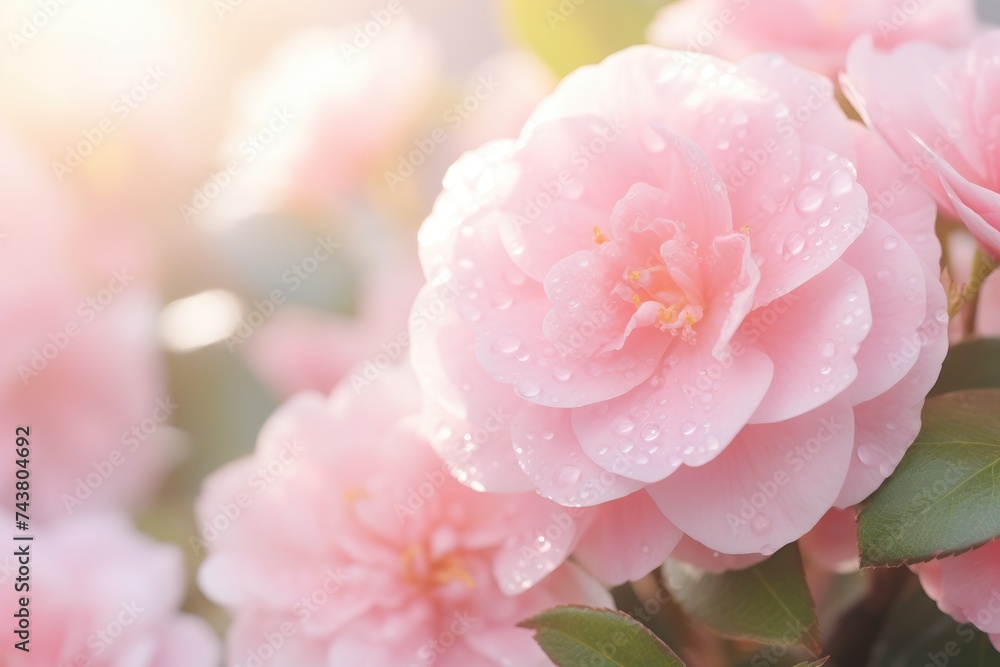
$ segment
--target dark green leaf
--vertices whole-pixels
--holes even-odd
[[[903,591],[887,616],[886,622],[873,647],[867,667],[1000,667],[1000,654],[994,650],[987,636],[968,624],[959,624],[938,610],[936,604],[926,596],[917,582],[913,581],[911,585]]]
[[[958,553],[983,544],[1000,535],[1000,389],[982,389],[948,394],[929,400],[923,413],[923,428],[894,473],[863,505],[858,522],[859,544],[863,566],[892,565],[925,561],[944,555]]]
[[[945,360],[940,377],[930,393],[934,396],[960,390],[983,388],[1000,388],[1000,338],[978,340],[952,346]]]
[[[818,653],[818,626],[813,603],[805,579],[802,563],[797,546],[793,544],[786,547],[762,563],[746,569],[715,574],[703,572],[684,563],[669,561],[664,567],[667,586],[681,605],[693,616],[723,635],[736,638],[746,638],[772,644],[801,646]]]
[[[668,3],[664,0],[505,0],[506,14],[516,34],[542,57],[557,74],[562,76],[582,65],[599,62],[609,55],[629,46],[646,42],[645,32],[660,8]]]
[[[522,627],[535,630],[535,639],[550,658],[560,667],[685,667],[668,647],[635,619],[621,612],[580,607],[563,606],[547,610],[521,623]]]

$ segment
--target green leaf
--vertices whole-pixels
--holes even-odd
[[[558,75],[562,76],[583,65],[599,62],[609,55],[629,46],[646,42],[645,33],[660,7],[668,4],[668,0],[506,0],[504,4],[508,21],[517,36],[540,55]]]
[[[955,391],[982,388],[1000,388],[1000,338],[977,340],[952,346],[944,362],[941,374],[930,395],[935,396]]]
[[[671,560],[663,567],[667,586],[686,612],[727,637],[751,639],[770,644],[803,646],[814,653],[818,652],[818,624],[813,603],[806,582],[798,547],[793,543],[758,565],[741,570],[716,574],[703,572],[687,564]]]
[[[561,606],[543,612],[521,623],[520,626],[535,630],[535,639],[550,658],[560,667],[685,667],[668,647],[635,619],[621,612],[583,607]]]
[[[988,637],[969,624],[959,624],[939,610],[934,602],[926,596],[917,581],[913,581],[901,594],[887,615],[886,621],[872,648],[867,667],[929,667],[934,665],[952,667],[1000,667],[1000,653],[993,649]]]
[[[952,393],[929,400],[924,409],[922,430],[891,477],[864,504],[857,520],[862,566],[893,565],[926,561],[941,556],[955,554],[986,543],[1000,535],[1000,389],[982,389]]]

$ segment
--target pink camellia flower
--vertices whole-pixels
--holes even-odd
[[[947,344],[947,314],[938,274],[939,246],[933,232],[935,206],[930,197],[904,180],[901,164],[868,130],[848,121],[834,100],[832,83],[771,56],[752,57],[735,65],[710,57],[637,46],[570,75],[538,108],[517,142],[496,142],[463,157],[447,175],[444,192],[420,232],[422,261],[428,281],[413,311],[435,313],[433,320],[413,328],[413,362],[425,392],[433,445],[471,487],[506,492],[533,489],[568,507],[652,500],[670,524],[704,547],[726,554],[768,553],[806,534],[830,508],[851,506],[866,497],[891,473],[918,431],[923,398],[938,375]],[[624,511],[617,524],[623,532],[647,517]],[[606,554],[636,548],[620,539],[601,546]],[[451,284],[458,297],[441,298]]]
[[[911,568],[917,572],[925,592],[938,603],[939,608],[960,623],[971,623],[989,636],[994,646],[1000,651],[1000,542],[992,542],[986,545],[959,555],[939,559],[916,565]]]
[[[87,666],[92,667],[216,667],[220,658],[219,642],[208,625],[196,617],[178,612],[185,591],[184,560],[180,548],[157,542],[137,532],[122,515],[97,513],[30,532],[36,539],[14,543],[28,550],[32,572],[29,590],[19,594],[9,580],[2,594],[4,618],[13,619],[21,608],[19,596],[27,595],[30,632],[27,653],[14,647],[14,643],[24,639],[11,636],[0,651],[0,662],[7,667]],[[5,570],[16,573],[20,557],[10,553],[4,557]],[[14,517],[5,513],[4,524],[13,526]]]
[[[0,384],[0,429],[13,437],[17,426],[28,429],[31,468],[42,473],[32,476],[30,515],[39,520],[65,517],[85,509],[131,506],[147,499],[171,461],[173,451],[168,420],[176,408],[167,392],[155,331],[158,302],[131,253],[110,243],[97,247],[93,237],[104,237],[85,223],[70,201],[49,183],[48,175],[13,142],[0,136],[0,177],[8,186],[0,199],[3,238],[0,245],[0,308],[6,315],[0,329],[0,354],[5,362]],[[14,499],[14,459],[3,462],[3,493]]]
[[[947,212],[963,221],[985,250],[1000,257],[1000,91],[1000,30],[993,30],[978,38],[968,47],[951,52],[924,42],[909,43],[889,52],[879,51],[870,39],[860,39],[850,50],[844,84],[846,93],[870,126],[882,135],[906,162],[907,175],[914,179],[920,178]]]
[[[236,102],[237,116],[223,150],[221,163],[229,173],[220,176],[233,182],[205,215],[208,225],[226,225],[251,215],[272,213],[276,210],[320,211],[350,194],[381,161],[391,161],[395,149],[409,135],[432,95],[438,75],[438,53],[432,37],[409,19],[399,16],[363,49],[353,46],[359,26],[346,26],[338,30],[310,29],[297,33],[277,47],[264,67],[243,85]],[[200,216],[197,211],[184,211],[186,220]]]
[[[931,40],[946,46],[958,45],[971,38],[977,26],[974,0],[931,0],[903,2],[896,0],[686,0],[679,0],[664,7],[649,30],[650,41],[663,46],[713,54],[732,59],[763,51],[780,53],[796,64],[832,77],[842,69],[846,53],[854,39],[861,35],[872,34],[880,45],[891,46],[915,39]]]
[[[209,553],[198,578],[207,596],[231,609],[235,616],[228,640],[230,661],[251,665],[254,658],[277,666],[364,665],[372,667],[550,665],[527,631],[515,624],[544,608],[566,603],[611,606],[608,592],[575,565],[564,564],[531,590],[510,598],[502,592],[494,574],[499,557],[521,538],[524,525],[559,508],[534,494],[502,495],[476,493],[454,480],[418,429],[419,392],[411,375],[395,368],[359,397],[346,382],[328,399],[313,393],[298,394],[277,411],[263,427],[255,454],[224,467],[208,480],[196,507]],[[545,540],[534,546],[546,551]]]

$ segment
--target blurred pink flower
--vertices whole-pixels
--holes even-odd
[[[842,69],[847,51],[854,39],[862,34],[872,34],[880,45],[891,46],[915,39],[927,39],[947,46],[958,45],[971,38],[977,26],[974,0],[928,0],[903,4],[896,0],[706,0],[678,0],[664,7],[649,30],[649,41],[671,48],[710,53],[734,60],[761,51],[778,52],[797,65],[834,77]]]
[[[116,243],[99,243],[104,233],[87,224],[35,163],[14,143],[0,136],[0,177],[8,186],[0,199],[3,238],[0,242],[0,308],[5,313],[0,340],[5,373],[0,382],[0,429],[13,435],[16,426],[30,426],[31,466],[45,473],[32,477],[31,516],[43,521],[91,508],[131,506],[149,496],[172,458],[172,431],[166,423],[175,408],[166,389],[154,330],[158,302],[142,270],[143,254]],[[14,475],[5,473],[2,488],[13,498]],[[14,464],[9,458],[3,465],[8,472]]]
[[[561,602],[608,606],[613,603],[604,589],[575,565],[565,564],[531,590],[510,598],[501,591],[494,575],[499,556],[520,540],[525,525],[558,508],[534,494],[498,495],[477,493],[457,483],[427,444],[417,426],[419,393],[411,376],[398,369],[386,372],[372,388],[358,396],[348,383],[341,386],[329,399],[310,393],[296,395],[268,420],[261,432],[255,454],[229,464],[209,478],[196,507],[209,554],[198,577],[207,596],[231,609],[236,616],[228,640],[230,660],[243,662],[255,655],[275,666],[364,665],[371,667],[549,665],[527,630],[514,627],[521,619]]]
[[[358,311],[354,316],[333,315],[303,306],[288,305],[281,308],[247,343],[243,353],[249,367],[270,388],[283,398],[300,391],[330,392],[353,368],[355,387],[364,387],[384,370],[405,358],[409,345],[407,322],[410,306],[420,286],[421,276],[416,261],[389,239],[383,239],[378,258],[369,253],[360,259],[366,270],[361,277],[362,284],[357,295]]]
[[[157,542],[136,531],[123,516],[115,514],[92,514],[31,531],[36,541],[18,542],[15,546],[28,548],[32,573],[29,596],[30,632],[29,654],[14,648],[15,639],[6,640],[0,650],[0,661],[7,667],[52,667],[58,665],[100,667],[216,667],[220,658],[219,642],[207,624],[193,616],[179,613],[185,587],[184,560],[179,547]],[[18,595],[10,581],[3,591],[3,615],[10,620],[19,609]],[[4,557],[5,571],[16,571],[19,557],[9,554]],[[4,514],[4,522],[12,526],[14,518]]]
[[[851,506],[869,495],[895,467],[919,429],[920,406],[939,372],[947,344],[947,323],[931,197],[902,180],[902,165],[870,132],[847,120],[834,99],[832,83],[767,55],[734,65],[712,58],[637,46],[571,75],[540,105],[518,142],[496,142],[467,155],[448,172],[444,192],[420,232],[421,258],[428,281],[414,311],[439,313],[426,326],[413,330],[413,362],[426,395],[433,445],[474,488],[508,492],[534,489],[565,506],[590,506],[632,496],[652,499],[672,525],[706,547],[726,554],[769,553],[807,533],[830,508]],[[878,200],[897,181],[891,206]],[[467,435],[483,431],[491,437],[470,442]]]
[[[949,215],[961,219],[984,248],[995,256],[1000,256],[1000,30],[993,30],[981,36],[966,48],[950,52],[932,44],[917,42],[906,44],[890,52],[882,52],[867,38],[861,39],[851,48],[843,84],[846,93],[869,125],[884,137],[906,162],[906,175],[912,179],[921,179]]]
[[[410,134],[433,94],[437,82],[439,57],[434,39],[408,18],[399,16],[361,48],[355,46],[355,25],[335,30],[315,28],[295,34],[276,48],[264,66],[243,84],[236,101],[237,117],[221,152],[220,166],[230,169],[231,182],[207,215],[209,224],[227,224],[247,216],[282,210],[320,211],[357,190],[376,165],[391,158],[391,151]]]
[[[911,567],[918,575],[926,593],[937,602],[940,609],[961,623],[971,623],[989,635],[994,646],[1000,651],[1000,542],[992,542],[986,545],[959,555],[934,560]]]

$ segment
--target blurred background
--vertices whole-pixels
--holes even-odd
[[[5,44],[0,49],[0,248],[3,352],[10,368],[0,398],[19,415],[28,415],[59,446],[38,456],[63,457],[65,476],[49,481],[44,518],[55,520],[102,505],[127,504],[145,532],[184,546],[192,579],[200,553],[192,505],[205,474],[252,449],[259,426],[285,396],[303,389],[327,391],[357,368],[399,360],[409,305],[421,279],[416,259],[416,230],[432,207],[446,169],[462,152],[494,139],[516,136],[531,109],[567,71],[644,39],[645,30],[665,0],[472,0],[4,0],[0,12]],[[222,628],[226,620],[191,585],[186,606]],[[1000,1],[982,0],[982,16],[1000,23]],[[110,425],[92,418],[113,413]]]

